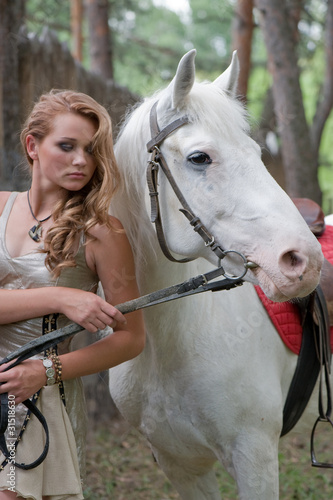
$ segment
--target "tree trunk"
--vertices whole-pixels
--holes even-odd
[[[318,156],[323,129],[330,113],[333,107],[333,0],[328,0],[327,5],[327,10],[325,30],[325,58],[326,60],[325,69],[326,67],[324,81],[321,92],[319,94],[317,108],[311,129],[312,145]]]
[[[21,157],[19,150],[19,134],[20,130],[19,109],[18,53],[18,33],[24,17],[24,0],[0,0],[0,104],[2,111],[2,120],[0,124],[0,173],[1,189],[20,189],[21,183],[19,176],[13,176],[14,169],[18,167]]]
[[[237,50],[238,57],[240,62],[240,72],[238,84],[238,93],[245,102],[246,100],[248,83],[251,65],[251,53],[253,29],[253,0],[238,0],[235,10],[235,15],[232,27],[232,50]]]
[[[82,49],[83,41],[82,32],[83,10],[82,0],[71,0],[71,22],[72,44],[72,49],[73,57],[82,63]]]
[[[268,56],[268,66],[273,78],[273,86],[274,106],[282,148],[282,156],[284,167],[287,193],[293,197],[309,197],[321,205],[321,193],[317,176],[317,159],[312,147],[310,139],[310,132],[306,121],[299,79],[299,71],[297,63],[294,23],[290,19],[290,13],[286,4],[286,0],[254,0],[260,14],[260,22],[264,37]]]
[[[86,4],[89,29],[90,48],[91,70],[107,79],[113,79],[113,59],[111,35],[108,22],[109,17],[108,0],[86,0]]]

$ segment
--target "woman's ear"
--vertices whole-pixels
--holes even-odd
[[[26,146],[27,152],[31,159],[33,160],[37,160],[38,158],[37,144],[36,139],[33,135],[29,134],[26,138]]]

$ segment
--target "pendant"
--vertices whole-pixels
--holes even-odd
[[[38,242],[41,240],[42,232],[42,227],[40,223],[37,224],[30,229],[28,233],[31,238],[36,242]]]

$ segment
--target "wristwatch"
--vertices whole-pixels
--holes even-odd
[[[43,360],[43,364],[46,370],[47,381],[46,385],[48,386],[56,384],[55,383],[55,379],[54,374],[55,376],[55,371],[53,368],[53,364],[52,360],[48,358],[44,358]]]

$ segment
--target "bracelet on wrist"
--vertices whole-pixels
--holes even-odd
[[[58,355],[54,353],[53,352],[50,356],[51,361],[52,360],[55,372],[55,379],[56,383],[60,383],[62,380],[62,364]]]
[[[56,381],[55,375],[55,371],[53,367],[53,363],[51,359],[49,358],[44,358],[43,361],[43,366],[44,366],[46,370],[46,374],[47,380],[45,385],[47,386],[54,385]]]
[[[53,353],[43,359],[43,364],[46,370],[46,374],[47,380],[45,385],[48,386],[53,385],[62,381],[62,364],[60,360],[58,354]]]

